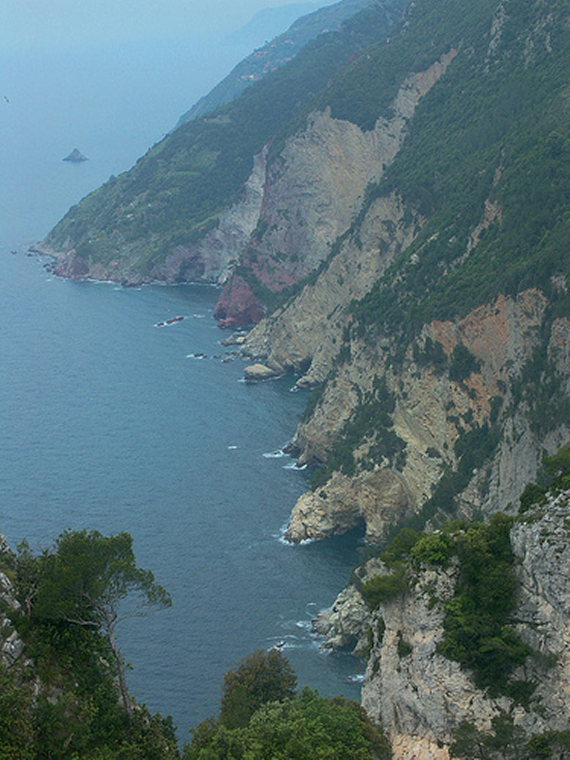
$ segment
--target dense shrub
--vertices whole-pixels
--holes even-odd
[[[408,579],[404,569],[398,569],[389,574],[384,574],[375,576],[368,580],[362,585],[361,592],[368,606],[372,610],[377,609],[381,603],[385,602],[403,594],[408,590],[409,586]]]
[[[515,604],[516,578],[514,570],[514,558],[510,543],[510,534],[513,518],[500,514],[494,514],[488,524],[473,524],[456,537],[456,549],[460,563],[460,575],[454,596],[445,606],[444,637],[438,646],[440,653],[472,671],[476,684],[495,695],[506,692],[511,672],[526,660],[530,651],[509,624],[511,614]]]
[[[253,714],[263,703],[281,701],[294,697],[297,678],[288,660],[277,650],[270,651],[258,650],[245,659],[235,671],[229,670],[225,676],[220,719],[222,724],[229,728],[244,727]]]
[[[424,535],[417,541],[411,550],[411,554],[412,558],[420,562],[440,566],[446,566],[454,550],[453,540],[448,534],[439,532]]]
[[[220,719],[207,719],[193,731],[193,740],[183,751],[183,760],[290,760],[305,760],[310,757],[320,760],[390,760],[389,745],[379,730],[373,726],[363,709],[356,703],[342,697],[326,698],[306,687],[299,695],[289,693],[291,670],[287,660],[277,651],[272,657],[274,661],[271,671],[278,665],[279,675],[275,679],[273,671],[270,680],[286,688],[264,690],[263,700],[258,700],[258,673],[268,671],[266,658],[257,653],[246,659],[226,681],[232,682],[231,689],[235,688],[234,675],[241,674],[242,695],[249,705],[258,702],[257,707],[245,721],[240,719],[239,724],[229,725],[224,707]],[[265,674],[260,681],[266,682]]]

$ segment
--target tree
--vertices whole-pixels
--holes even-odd
[[[313,760],[386,760],[391,756],[389,745],[382,733],[372,724],[361,706],[342,697],[325,698],[307,687],[294,698],[264,703],[255,711],[244,727],[228,728],[225,724],[212,721],[205,722],[195,733],[192,744],[186,747],[183,754],[184,760],[236,760],[241,757],[250,760],[305,760],[309,757]]]
[[[130,718],[132,711],[126,681],[124,660],[117,643],[116,630],[119,623],[127,618],[145,615],[152,609],[171,606],[171,598],[165,589],[155,582],[153,572],[137,567],[132,545],[132,536],[125,532],[107,538],[98,531],[66,531],[59,536],[53,552],[46,551],[38,559],[40,572],[36,574],[36,586],[33,597],[32,617],[41,620],[62,621],[101,632],[107,639],[114,658],[122,701]]]
[[[258,650],[243,660],[235,671],[230,670],[225,674],[220,720],[226,727],[235,728],[247,725],[252,714],[264,703],[285,700],[294,696],[297,682],[296,676],[288,660],[276,648],[269,651]]]

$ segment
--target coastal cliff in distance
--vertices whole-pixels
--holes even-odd
[[[288,62],[251,85],[237,99],[183,125],[151,148],[132,169],[110,180],[71,209],[37,248],[58,258],[56,270],[60,276],[106,279],[130,284],[150,282],[200,282],[223,283],[238,264],[240,255],[257,229],[264,196],[255,189],[263,187],[275,156],[268,150],[286,127],[303,121],[307,105],[324,90],[333,76],[375,42],[384,39],[407,5],[408,0],[372,0],[359,12],[362,2],[343,0],[326,11],[332,20],[345,18],[338,31],[329,31],[311,40]],[[307,24],[312,30],[312,13]],[[297,21],[296,30],[305,28]]]
[[[267,42],[244,59],[216,86],[187,112],[180,117],[177,127],[202,116],[233,100],[254,83],[280,68],[290,61],[313,39],[321,34],[340,29],[344,21],[372,4],[373,0],[342,0],[331,5],[313,10],[308,7],[312,3],[301,3],[268,9],[266,13],[275,14],[279,11],[290,16],[292,10],[307,14],[294,21],[286,32]],[[241,37],[238,31],[235,36]],[[385,8],[389,13],[389,5]],[[256,19],[251,21],[252,27]]]
[[[296,373],[298,387],[314,389],[292,444],[300,463],[314,467],[311,487],[294,506],[286,535],[294,543],[362,529],[371,545],[415,537],[388,566],[372,559],[335,607],[329,628],[331,647],[351,641],[368,660],[363,699],[369,714],[383,723],[392,741],[395,760],[448,760],[452,758],[567,758],[568,603],[567,487],[520,517],[520,498],[526,484],[540,476],[540,463],[570,439],[570,111],[570,18],[565,0],[417,0],[389,5],[404,16],[397,25],[386,19],[387,5],[372,4],[331,35],[320,35],[282,68],[246,90],[237,100],[176,130],[127,173],[83,201],[60,222],[41,247],[58,257],[58,274],[135,281],[207,281],[225,284],[215,313],[224,327],[255,324],[241,348],[265,376]],[[480,602],[475,569],[496,561],[509,585],[476,646],[467,629]],[[481,675],[499,651],[512,665],[499,687]]]

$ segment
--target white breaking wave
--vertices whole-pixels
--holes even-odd
[[[308,464],[300,465],[299,465],[295,462],[291,463],[283,466],[283,469],[301,471],[307,469]]]
[[[352,683],[363,683],[364,679],[364,674],[353,674],[355,675],[348,676],[346,679],[347,682]]]
[[[288,526],[288,522],[286,522],[277,533],[272,534],[274,538],[275,538],[283,545],[290,547],[304,546],[309,545],[315,543],[320,539],[316,538],[309,538],[298,542],[294,542],[286,539],[285,536]]]
[[[272,452],[263,453],[263,457],[268,459],[275,458],[282,458],[288,456],[282,449],[279,449]]]

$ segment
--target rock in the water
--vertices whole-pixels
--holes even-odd
[[[78,163],[83,162],[88,160],[88,158],[76,148],[69,154],[69,155],[61,160],[69,162]]]
[[[221,345],[225,346],[238,345],[242,345],[245,343],[247,336],[246,334],[235,333],[221,341]]]
[[[260,363],[256,363],[245,368],[244,372],[246,380],[263,380],[276,377],[279,373],[267,366]]]
[[[316,633],[324,637],[323,648],[338,651],[352,651],[355,655],[365,650],[367,642],[366,633],[370,617],[370,613],[362,596],[354,585],[350,585],[340,593],[331,608],[321,611],[316,618],[312,621],[313,629]]]

